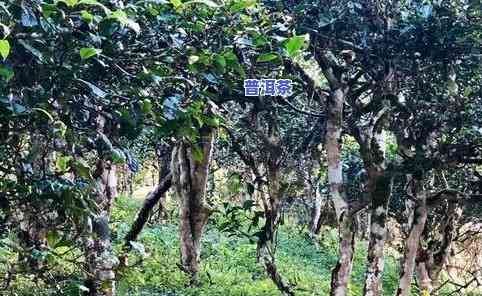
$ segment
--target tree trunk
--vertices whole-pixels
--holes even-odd
[[[311,215],[310,228],[310,237],[312,238],[316,237],[317,234],[319,234],[320,226],[321,215],[322,199],[321,195],[318,189],[319,188],[314,188],[314,194],[312,211]]]
[[[382,283],[382,275],[384,267],[384,246],[387,234],[386,221],[389,202],[389,198],[391,193],[391,178],[386,175],[383,168],[372,167],[368,169],[368,188],[371,198],[371,209],[370,236],[367,259],[367,267],[364,291],[364,296],[378,296],[383,294]]]
[[[171,163],[172,147],[171,145],[162,144],[157,150],[159,175],[159,182],[162,183],[166,176],[171,173],[170,164]],[[158,217],[156,218],[158,223],[162,223],[163,219],[168,215],[165,211],[165,204],[167,196],[167,190],[162,193],[157,203],[158,204],[158,208],[156,212]]]
[[[424,229],[428,214],[428,211],[426,203],[426,192],[424,191],[413,190],[417,199],[415,203],[415,207],[413,209],[413,219],[411,222],[411,228],[406,241],[404,255],[401,268],[399,285],[396,296],[409,296],[411,289],[411,283],[415,266],[415,262],[422,233]]]
[[[352,269],[353,259],[355,248],[355,237],[356,231],[355,222],[352,215],[350,214],[342,214],[341,220],[339,226],[339,235],[340,239],[339,248],[339,257],[336,265],[332,272],[331,285],[331,295],[338,296],[342,296],[347,295],[349,282]],[[348,211],[344,212],[348,213]]]
[[[132,199],[134,192],[134,173],[129,167],[128,169],[127,182],[129,197],[131,197]]]
[[[452,249],[452,243],[456,234],[455,226],[457,225],[457,221],[460,217],[461,213],[461,208],[456,200],[449,200],[447,202],[447,206],[444,217],[440,217],[441,224],[439,232],[441,236],[440,238],[434,238],[435,241],[430,243],[433,248],[424,249],[420,246],[417,256],[417,274],[419,286],[421,290],[425,290],[430,293],[435,288],[439,285],[438,281],[441,272],[447,263]],[[425,235],[431,235],[428,231]],[[424,240],[428,240],[427,236]]]
[[[130,230],[125,237],[124,246],[125,250],[130,250],[131,247],[130,244],[131,241],[135,241],[142,230],[148,219],[154,207],[165,195],[171,186],[172,182],[172,176],[169,172],[160,183],[149,193],[145,199],[142,207],[138,213],[136,219],[132,225]]]
[[[348,285],[351,273],[355,242],[355,230],[353,217],[349,210],[343,186],[343,179],[341,147],[342,139],[343,107],[344,103],[345,93],[342,88],[335,88],[328,100],[325,144],[326,148],[328,167],[328,179],[330,195],[333,202],[337,218],[340,238],[338,262],[332,272],[330,295],[337,296],[343,296],[348,294]]]
[[[431,293],[433,289],[432,281],[429,275],[429,273],[427,269],[427,265],[425,260],[418,261],[418,259],[422,256],[418,255],[417,254],[416,265],[416,270],[418,281],[418,283],[420,291],[425,292]],[[419,250],[419,254],[424,252],[420,250]],[[424,256],[423,254],[422,257]]]
[[[86,258],[88,274],[88,281],[89,295],[94,296],[112,296],[116,295],[115,275],[114,271],[118,263],[117,257],[114,255],[112,250],[109,226],[109,218],[112,201],[115,197],[116,191],[115,165],[108,161],[100,159],[97,163],[97,167],[95,175],[98,184],[95,198],[96,204],[99,210],[98,214],[89,218],[85,243]]]
[[[49,224],[51,223],[46,215],[39,216],[37,212],[31,209],[41,209],[49,205],[44,201],[37,205],[33,204],[22,205],[14,210],[16,219],[20,230],[18,234],[20,245],[31,252],[19,255],[19,261],[27,263],[29,268],[37,272],[44,270],[46,260],[41,256],[32,256],[37,252],[45,252],[48,248],[47,233],[49,229]],[[49,175],[54,174],[55,170],[55,153],[53,149],[49,144],[49,140],[44,136],[33,131],[30,137],[30,143],[29,152],[32,158],[29,163],[24,163],[21,167],[26,169],[25,173],[39,180],[47,179]],[[57,215],[54,211],[51,216]]]
[[[344,91],[340,88],[334,90],[328,101],[327,111],[326,134],[325,144],[326,148],[328,172],[328,179],[330,195],[333,202],[336,213],[337,219],[340,220],[344,211],[348,210],[348,205],[345,198],[345,193],[343,187],[343,177],[341,153],[342,133],[344,95]]]
[[[440,273],[447,263],[452,249],[452,243],[455,237],[456,233],[456,229],[457,223],[461,215],[462,211],[457,201],[448,201],[447,209],[446,214],[442,221],[442,227],[441,231],[442,237],[440,246],[438,250],[433,256],[433,264],[431,264],[429,271],[430,278],[432,279],[432,285],[437,287]]]
[[[259,237],[257,248],[257,254],[258,262],[262,263],[267,273],[283,295],[292,296],[294,295],[290,285],[283,279],[277,268],[275,258],[276,249],[278,228],[281,216],[280,210],[281,202],[279,167],[277,163],[277,158],[280,156],[274,151],[270,151],[271,156],[267,166],[268,190],[268,201],[265,205],[265,216],[266,220],[263,229],[263,235]]]
[[[215,131],[210,128],[204,128],[200,130],[201,138],[198,144],[192,144],[185,141],[180,141],[173,151],[172,156],[171,168],[173,176],[173,184],[177,195],[180,201],[180,243],[181,263],[180,268],[191,276],[191,284],[197,284],[200,259],[201,243],[201,239],[204,227],[207,222],[210,212],[204,202],[206,189],[207,179],[214,141],[215,135]],[[194,149],[200,149],[202,158],[195,154]]]

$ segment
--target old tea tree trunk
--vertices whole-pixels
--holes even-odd
[[[88,230],[89,236],[86,241],[86,256],[89,275],[88,287],[89,289],[89,295],[96,296],[112,296],[116,295],[115,275],[114,270],[118,264],[118,261],[112,250],[109,226],[109,216],[111,205],[116,193],[115,186],[115,165],[109,160],[100,159],[97,163],[97,168],[95,176],[97,181],[96,204],[99,210],[97,214],[91,218],[88,224]]]
[[[378,296],[383,294],[382,283],[382,275],[384,267],[384,254],[383,254],[385,242],[387,235],[387,228],[386,224],[388,207],[392,184],[391,178],[382,165],[375,164],[368,167],[368,189],[371,199],[371,214],[370,235],[367,259],[367,267],[364,291],[364,296]]]
[[[171,165],[173,187],[180,201],[180,247],[181,261],[180,268],[191,276],[191,284],[197,284],[200,260],[201,242],[204,227],[207,222],[210,212],[208,208],[205,204],[205,196],[207,179],[215,136],[215,130],[208,127],[200,128],[200,140],[196,143],[191,143],[186,140],[180,140],[173,150]]]
[[[368,296],[376,296],[383,295],[382,282],[382,275],[384,267],[384,247],[387,234],[387,212],[392,189],[392,177],[390,171],[386,168],[385,143],[384,127],[386,123],[387,107],[382,107],[379,111],[374,114],[362,129],[359,128],[355,130],[355,137],[360,145],[360,151],[368,178],[366,188],[366,190],[370,198],[370,234],[367,258],[367,269],[365,278],[364,291],[363,295]]]
[[[117,187],[116,166],[110,156],[113,150],[112,144],[104,133],[105,129],[106,121],[104,117],[99,115],[96,122],[98,135],[97,142],[97,148],[99,156],[93,176],[95,178],[96,186],[94,193],[95,202],[97,210],[95,214],[87,218],[84,233],[84,249],[88,274],[87,285],[89,289],[89,295],[94,296],[112,296],[116,295],[115,275],[114,271],[118,264],[118,260],[112,250],[109,223],[110,212],[113,200],[116,196],[117,192]]]
[[[411,284],[415,267],[415,262],[421,237],[427,220],[428,212],[426,201],[427,199],[427,192],[422,187],[421,180],[412,179],[410,175],[410,188],[411,194],[414,199],[414,204],[411,210],[413,213],[413,220],[408,222],[411,224],[408,235],[405,243],[405,247],[400,276],[399,285],[396,296],[410,296]]]
[[[330,295],[337,296],[342,296],[347,295],[353,259],[355,244],[355,230],[353,216],[350,212],[343,187],[341,149],[343,113],[343,108],[345,93],[341,87],[333,90],[328,102],[327,125],[325,142],[327,154],[328,166],[328,177],[330,196],[333,201],[337,217],[340,241],[339,244],[339,254],[338,261],[332,272]]]
[[[419,287],[423,291],[430,293],[439,286],[439,277],[448,260],[452,249],[452,245],[456,235],[456,228],[457,222],[460,218],[462,213],[462,209],[459,204],[457,195],[452,193],[446,193],[440,202],[433,196],[427,197],[427,204],[429,208],[433,207],[439,202],[445,203],[445,210],[442,217],[440,217],[440,225],[436,235],[426,230],[423,234],[421,241],[427,242],[428,247],[424,248],[420,246],[417,254],[416,263],[416,269]],[[435,237],[430,238],[431,235],[435,235]],[[441,194],[433,194],[436,196]]]

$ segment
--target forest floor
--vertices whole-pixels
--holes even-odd
[[[185,274],[177,266],[179,259],[177,221],[175,218],[160,224],[152,224],[145,228],[139,240],[145,249],[144,259],[136,267],[130,268],[121,274],[118,289],[120,295],[199,296],[244,296],[281,295],[256,261],[256,245],[247,238],[232,236],[220,230],[219,221],[214,217],[207,227],[203,242],[202,255],[201,286],[192,288],[187,285],[189,281]],[[292,283],[296,285],[295,289],[296,295],[318,295],[323,296],[329,294],[331,270],[337,260],[337,236],[334,230],[326,230],[317,245],[309,238],[305,230],[293,225],[283,225],[280,232],[277,262],[281,273]],[[119,249],[122,239],[135,215],[137,209],[141,204],[141,200],[122,198],[117,200],[113,215],[112,225],[116,239],[115,244]],[[360,242],[356,251],[352,281],[350,287],[351,295],[362,295],[366,242]],[[384,276],[385,295],[393,295],[398,279],[397,253],[387,255]],[[130,264],[140,260],[143,250],[133,251],[138,254],[135,258],[130,258]]]
[[[220,212],[212,216],[207,226],[203,239],[201,258],[200,286],[190,287],[188,278],[178,267],[179,258],[178,221],[176,207],[174,203],[168,207],[169,218],[161,223],[151,223],[146,226],[129,257],[129,267],[118,273],[118,296],[276,296],[281,295],[256,260],[256,244],[248,238],[224,231],[227,220],[225,213]],[[309,237],[304,225],[288,222],[281,226],[278,242],[277,263],[281,274],[291,283],[295,285],[296,296],[329,296],[331,270],[337,261],[337,235],[335,229],[325,229],[316,245]],[[80,271],[81,264],[66,260],[62,257],[48,256],[49,265],[54,267],[49,272],[56,284],[41,282],[32,274],[19,274],[12,282],[8,290],[0,291],[0,295],[36,296],[59,295],[79,296],[83,287],[83,275]],[[124,237],[142,204],[142,198],[119,197],[116,201],[113,209],[111,223],[112,235],[115,251],[120,254]],[[367,242],[358,241],[354,261],[354,265],[350,287],[350,296],[362,295]],[[385,268],[383,276],[384,295],[393,295],[398,283],[398,261],[399,255],[393,248],[387,247],[385,259]],[[11,265],[19,260],[9,248],[2,248],[0,243],[0,257],[7,258]],[[0,274],[7,272],[6,265],[0,265]],[[78,248],[72,255],[71,260],[79,256]],[[55,252],[63,252],[68,247],[59,247]],[[414,286],[413,295],[420,295]],[[243,226],[250,221],[244,219]]]

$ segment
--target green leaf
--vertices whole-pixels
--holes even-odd
[[[127,13],[121,10],[116,10],[109,15],[109,18],[115,19],[116,20],[121,24],[126,26],[131,29],[137,33],[141,32],[140,31],[140,27],[139,24],[128,18]]]
[[[78,0],[59,0],[55,2],[57,3],[55,4],[57,4],[61,2],[65,3],[66,5],[70,7],[74,7],[78,2]]]
[[[152,104],[151,100],[148,99],[144,99],[142,102],[142,111],[145,113],[149,113],[152,109]]]
[[[278,56],[276,53],[267,53],[259,55],[256,61],[259,62],[267,62],[275,60],[279,57]]]
[[[42,13],[45,18],[49,18],[50,16],[58,11],[57,6],[53,4],[42,4]]]
[[[182,1],[180,0],[170,0],[170,2],[176,10],[182,7],[183,5]]]
[[[80,55],[82,60],[85,60],[91,58],[91,57],[99,55],[102,51],[101,49],[91,48],[81,48],[80,51]]]
[[[199,56],[193,55],[192,55],[188,57],[188,62],[190,65],[196,63],[198,60],[199,62]]]
[[[247,8],[249,8],[255,6],[257,2],[256,0],[244,0],[240,1],[236,1],[230,8],[230,12],[235,13]]]
[[[243,204],[242,208],[245,210],[250,210],[253,206],[254,208],[255,204],[254,200],[246,200]]]
[[[0,54],[3,58],[4,61],[9,55],[10,51],[10,45],[8,40],[0,40]]]
[[[215,63],[216,63],[222,67],[225,68],[226,66],[226,60],[224,56],[222,55],[216,55],[215,59]]]
[[[56,243],[54,247],[54,248],[67,247],[72,246],[73,244],[73,242],[65,239],[62,239]]]
[[[95,0],[80,0],[78,3],[78,5],[84,4],[83,5],[97,6],[103,9],[106,15],[108,15],[112,13],[110,9],[109,9],[105,6],[99,2]]]
[[[256,36],[253,40],[253,45],[258,48],[262,47],[269,43],[269,41],[265,36],[260,34],[261,35]]]
[[[289,57],[294,57],[303,47],[305,43],[306,37],[304,36],[295,36],[290,38],[289,38],[287,42],[285,44],[285,48]]]
[[[90,23],[94,20],[94,16],[92,14],[85,10],[84,9],[81,13],[81,17],[85,22]]]
[[[193,146],[192,152],[194,160],[198,162],[202,162],[204,158],[204,153],[201,147],[197,146]]]
[[[207,126],[215,127],[215,128],[219,127],[220,123],[220,118],[218,117],[209,117],[205,119]]]
[[[37,49],[32,46],[26,41],[22,39],[18,39],[18,42],[28,51],[34,56],[41,62],[43,62],[44,58],[42,53]]]
[[[7,82],[13,78],[14,74],[13,70],[4,65],[1,65],[0,63],[0,76],[2,76]]]
[[[49,246],[55,246],[58,240],[59,240],[59,236],[57,232],[58,231],[52,230],[47,233],[46,238]]]
[[[124,152],[120,149],[114,148],[112,151],[111,159],[114,164],[125,164],[126,160],[126,158]]]
[[[225,57],[226,63],[227,65],[233,67],[239,65],[239,62],[237,56],[233,53],[235,52],[229,51],[224,54],[224,59]]]
[[[70,168],[69,164],[72,158],[71,156],[61,156],[57,158],[56,162],[56,166],[57,170],[61,172],[65,172]]]
[[[76,175],[86,179],[91,179],[92,177],[90,173],[90,170],[89,165],[82,160],[76,160],[72,165],[72,166],[75,171]]]
[[[226,64],[226,60],[224,56],[222,55],[216,55],[214,62],[216,67],[219,72],[223,73],[225,72]]]
[[[223,6],[219,4],[218,4],[213,1],[209,0],[192,0],[184,3],[185,6],[193,4],[203,4],[211,8],[218,8]]]
[[[35,107],[31,109],[39,112],[47,116],[49,120],[53,122],[54,120],[54,119],[50,113],[44,109]]]

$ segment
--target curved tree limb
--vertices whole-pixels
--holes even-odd
[[[138,213],[136,218],[132,225],[130,230],[125,237],[124,242],[124,249],[129,252],[131,248],[130,242],[135,241],[149,218],[149,215],[154,207],[159,201],[162,196],[168,191],[172,184],[172,175],[170,171],[161,181],[156,187],[153,191],[148,194],[144,202],[142,207]]]

